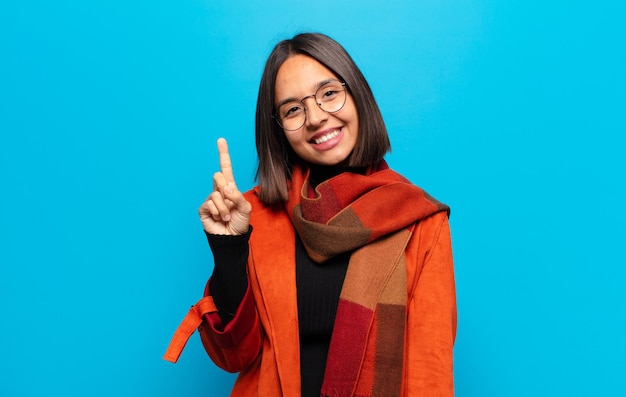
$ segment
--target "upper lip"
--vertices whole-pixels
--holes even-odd
[[[312,136],[309,140],[309,142],[313,142],[319,138],[335,131],[340,131],[341,129],[341,127],[331,127],[333,128],[328,128],[323,130],[323,131],[318,132]]]

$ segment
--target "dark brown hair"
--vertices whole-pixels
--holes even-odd
[[[287,183],[291,175],[291,170],[298,158],[288,142],[281,127],[273,120],[276,75],[283,62],[291,56],[300,54],[309,56],[321,63],[346,84],[355,104],[359,123],[359,128],[356,146],[348,159],[348,165],[354,167],[368,166],[381,160],[390,149],[390,144],[386,128],[372,92],[362,73],[343,47],[328,36],[317,33],[301,33],[290,39],[281,41],[275,46],[266,63],[259,89],[256,113],[256,144],[259,163],[256,174],[260,192],[260,199],[267,204],[275,204],[288,198]]]

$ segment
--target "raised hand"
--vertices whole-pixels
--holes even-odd
[[[214,186],[213,191],[199,208],[199,215],[205,231],[210,234],[231,235],[238,235],[246,233],[249,227],[250,214],[252,209],[251,205],[237,188],[234,179],[233,171],[226,140],[220,137],[217,142],[220,166],[220,171],[215,173],[213,177]]]

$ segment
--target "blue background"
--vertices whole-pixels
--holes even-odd
[[[4,0],[0,6],[0,352],[0,396],[226,396],[235,377],[214,367],[194,335],[176,366],[161,360],[169,339],[190,305],[200,297],[213,263],[195,211],[212,188],[212,173],[217,170],[216,138],[228,138],[238,183],[243,190],[252,187],[256,161],[253,135],[256,94],[264,61],[276,41],[306,30],[326,32],[345,46],[369,80],[389,128],[393,147],[388,163],[451,207],[458,290],[459,328],[454,358],[457,396],[581,396],[626,395],[625,374],[626,289],[624,164],[626,40],[623,1],[456,0],[271,2],[190,0],[148,1],[34,1]]]

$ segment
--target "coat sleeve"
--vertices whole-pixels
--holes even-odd
[[[226,326],[222,326],[222,321],[217,312],[205,313],[199,331],[202,343],[206,351],[217,366],[229,372],[240,372],[252,364],[260,353],[262,343],[260,322],[256,309],[253,295],[249,283],[243,299],[232,319]],[[205,296],[210,296],[210,279],[205,292]]]
[[[263,340],[263,333],[249,276],[245,275],[248,279],[246,290],[242,300],[234,314],[233,318],[225,326],[217,312],[205,314],[202,322],[198,329],[204,348],[217,366],[229,372],[239,372],[247,369],[254,365],[261,353]],[[252,216],[256,217],[266,208],[254,191],[248,191],[244,195],[253,207]],[[212,281],[208,281],[204,296],[211,296],[210,286]],[[248,236],[253,235],[251,226]],[[246,257],[246,262],[250,261]]]
[[[456,336],[457,319],[455,286],[450,232],[447,215],[441,212],[423,221],[417,247],[412,250],[414,257],[418,264],[413,284],[409,288],[406,352],[407,360],[405,368],[406,396],[454,396],[453,377],[453,347]],[[423,263],[420,272],[418,263]]]

